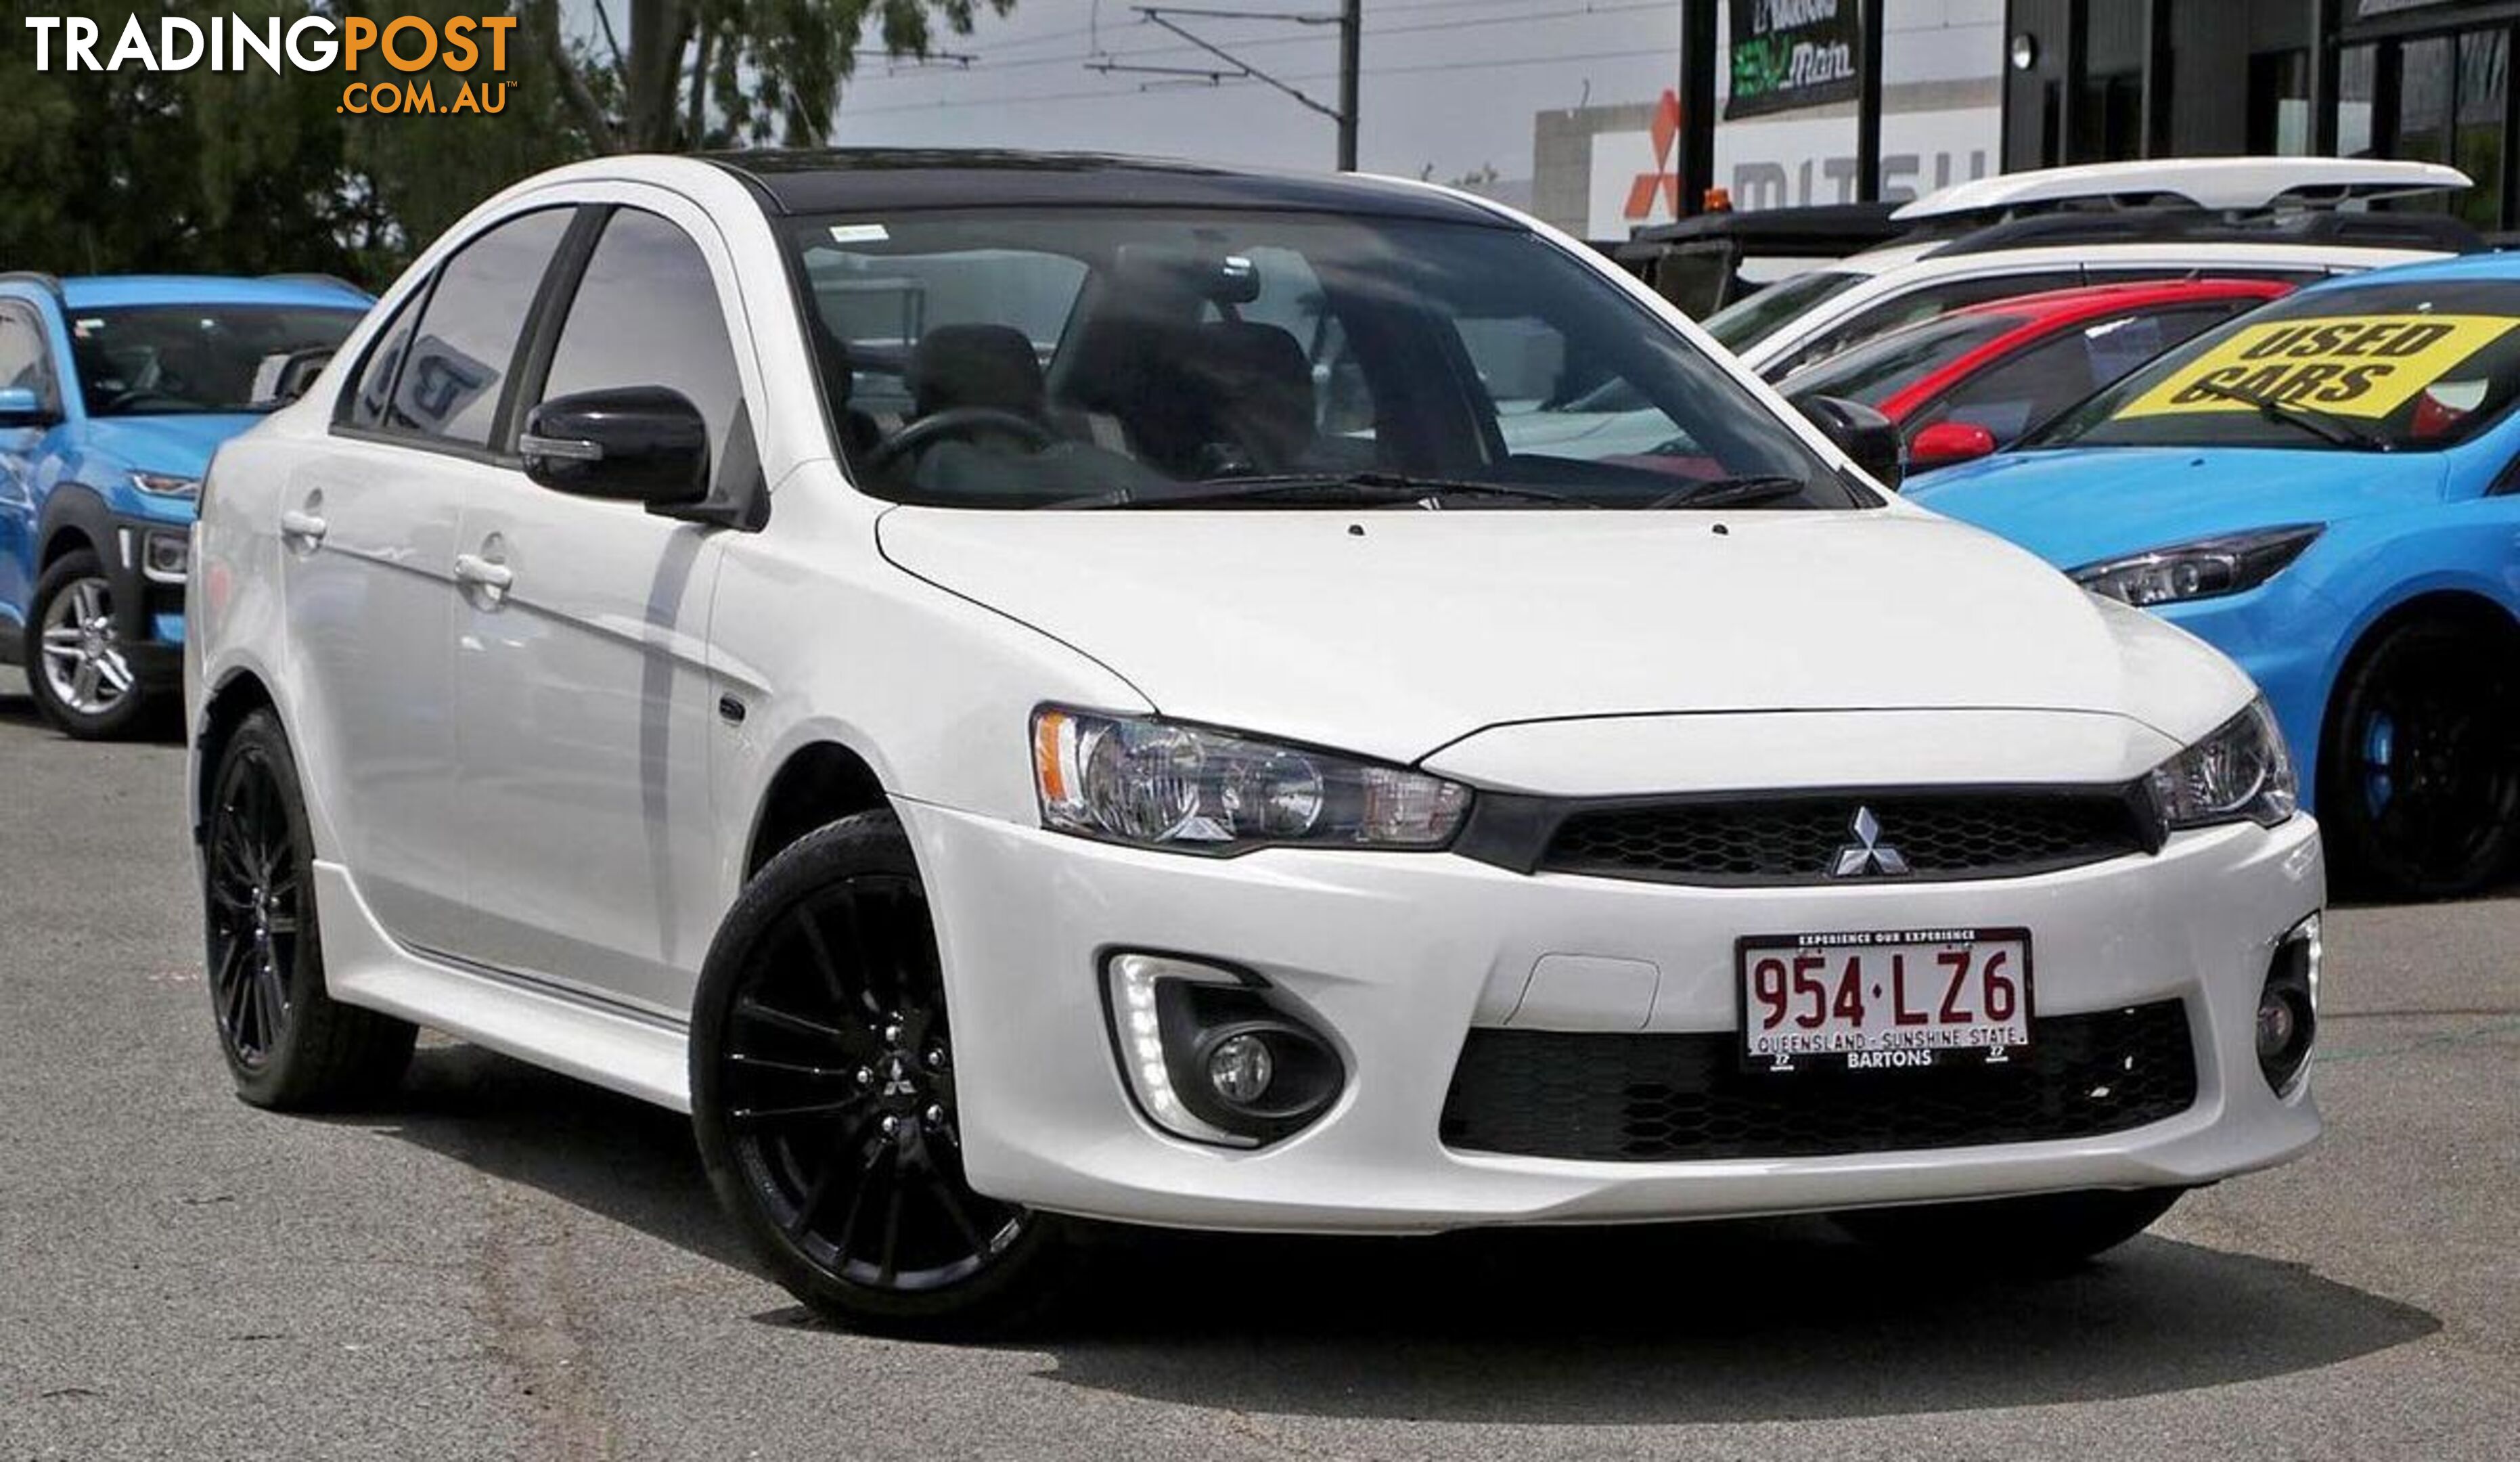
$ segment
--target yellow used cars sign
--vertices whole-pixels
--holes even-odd
[[[2297,403],[2328,414],[2374,419],[2383,418],[2520,322],[2503,316],[2424,313],[2299,318],[2245,327],[2115,413],[2120,418],[2213,411],[2246,411],[2256,409],[2222,392]]]

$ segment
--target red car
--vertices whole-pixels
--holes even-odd
[[[2248,279],[2203,279],[2104,285],[2057,291],[1973,305],[1869,340],[1792,374],[1779,388],[1792,399],[1830,395],[1874,406],[1902,428],[1911,472],[1926,470],[1993,453],[2170,348],[2238,314],[2289,292],[2289,283]]]

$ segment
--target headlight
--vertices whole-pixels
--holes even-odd
[[[194,497],[198,495],[201,480],[192,477],[136,471],[129,474],[129,480],[134,487],[145,493],[164,497]]]
[[[1032,740],[1036,780],[1044,823],[1050,829],[1102,840],[1185,851],[1233,854],[1268,845],[1429,849],[1448,845],[1467,809],[1471,793],[1462,786],[1413,771],[1151,718],[1116,717],[1046,707],[1034,713]]]
[[[2148,777],[2149,792],[2165,825],[2174,830],[2248,820],[2272,827],[2291,817],[2298,805],[2297,787],[2282,733],[2262,697],[2220,728],[2153,770]]]
[[[2299,525],[2189,542],[2069,570],[2071,578],[2092,592],[2138,607],[2228,595],[2258,586],[2291,564],[2323,530],[2323,525]]]

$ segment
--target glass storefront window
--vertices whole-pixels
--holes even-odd
[[[2456,125],[2451,160],[2476,182],[2453,206],[2459,214],[2478,227],[2497,228],[2501,220],[2505,104],[2508,84],[2509,32],[2501,27],[2468,32],[2457,37]]]
[[[2341,157],[2367,157],[2373,146],[2373,114],[2377,75],[2378,48],[2372,43],[2346,47],[2339,56],[2337,149]]]
[[[2399,48],[2399,103],[2394,155],[2400,159],[2446,162],[2450,160],[2450,117],[2453,79],[2450,38],[2437,36],[2403,42]]]

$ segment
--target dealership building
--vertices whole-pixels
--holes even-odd
[[[2520,6],[2515,0],[1680,0],[1682,41],[1666,90],[1535,114],[1530,207],[1553,223],[1591,238],[1617,238],[1701,206],[1714,188],[1736,209],[1910,197],[1978,175],[2072,162],[2237,154],[2369,155],[2452,162],[2476,180],[2472,192],[2432,202],[2486,229],[2514,229],[2519,118],[2508,74]],[[1867,187],[1867,114],[1877,114],[1877,165]],[[1866,34],[1865,14],[1877,6],[1885,20],[1878,35]]]

